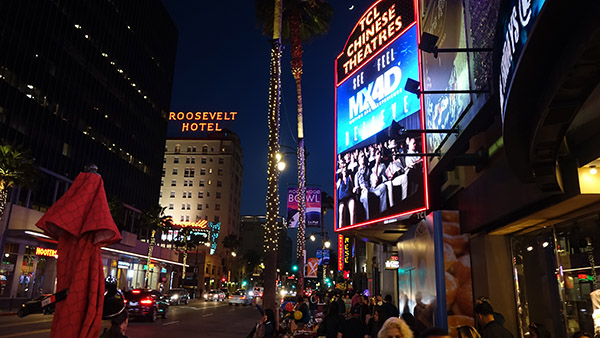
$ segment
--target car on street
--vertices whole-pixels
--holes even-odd
[[[227,288],[221,288],[220,290],[225,294],[225,295],[226,300],[229,296],[230,292]]]
[[[133,289],[124,293],[126,304],[126,308],[130,317],[146,318],[154,323],[159,315],[163,318],[167,318],[169,305],[168,302],[168,298],[160,293],[159,291],[147,289]]]
[[[210,290],[206,292],[203,296],[204,300],[207,301],[224,301],[226,298],[225,294],[223,291],[214,289],[216,290]]]
[[[188,291],[182,288],[176,288],[169,290],[166,294],[166,295],[169,305],[180,305],[181,303],[188,304],[190,299],[190,295],[189,295]]]
[[[233,304],[237,305],[240,304],[244,305],[248,305],[252,304],[252,296],[248,294],[249,293],[245,290],[243,289],[239,289],[234,292],[228,297],[228,301],[229,305],[233,305]]]

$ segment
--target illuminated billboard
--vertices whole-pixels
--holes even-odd
[[[421,102],[418,96],[404,90],[408,78],[419,79],[418,29],[415,17],[414,1],[380,0],[367,10],[354,28],[343,51],[336,60],[336,122],[335,143],[336,165],[335,179],[336,185],[336,231],[358,227],[425,210],[427,201],[426,192],[425,164],[421,155],[424,151],[424,138],[422,134],[404,134],[402,129],[423,129]]]
[[[321,188],[306,188],[306,204],[305,227],[321,227]],[[287,208],[287,216],[288,228],[298,228],[299,210],[298,187],[288,187]]]

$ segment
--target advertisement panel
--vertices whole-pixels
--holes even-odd
[[[339,272],[343,271],[344,267],[344,236],[340,234],[338,234],[338,272]]]
[[[520,58],[524,49],[535,22],[546,0],[530,0],[526,1],[514,0],[509,0],[507,10],[501,13],[499,19],[499,24],[502,29],[502,37],[503,41],[499,80],[499,87],[500,105],[502,118],[504,121],[506,99],[509,93],[510,88],[513,76]]]
[[[307,228],[312,227],[320,227],[321,223],[321,188],[306,188],[306,208],[305,225]],[[288,188],[287,201],[287,216],[288,228],[297,228],[299,215],[298,209],[298,191],[297,187]]]
[[[428,33],[440,37],[436,45],[439,48],[466,48],[466,31],[463,0],[425,0],[423,3],[421,24],[421,32]],[[470,86],[470,79],[468,59],[468,53],[439,53],[437,57],[430,53],[421,52],[423,77],[422,90],[468,90]],[[423,105],[425,112],[427,129],[451,129],[471,102],[471,94],[424,94],[423,99]],[[428,152],[435,152],[447,134],[429,133],[427,137]]]
[[[336,130],[335,143],[336,165],[335,179],[337,192],[335,197],[336,203],[336,231],[357,227],[416,212],[425,210],[427,201],[423,157],[416,155],[424,152],[423,134],[404,134],[403,129],[423,129],[420,97],[404,90],[408,78],[419,79],[418,29],[415,18],[413,1],[399,1],[378,1],[361,18],[350,37],[343,52],[336,61],[337,76],[336,81]],[[345,67],[340,65],[352,52],[364,49],[367,57]],[[378,41],[368,47],[369,36],[385,25],[389,28],[384,41]]]
[[[319,259],[317,258],[308,258],[307,260],[306,267],[306,271],[305,278],[317,278],[317,274],[319,263]]]

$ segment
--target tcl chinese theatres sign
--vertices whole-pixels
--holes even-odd
[[[380,0],[373,5],[370,9],[365,12],[354,28],[347,41],[343,51],[336,60],[336,85],[342,82],[365,63],[375,55],[397,36],[403,33],[404,29],[408,27],[411,23],[415,21],[414,4],[413,0]]]

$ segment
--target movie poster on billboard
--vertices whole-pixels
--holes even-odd
[[[306,208],[305,227],[321,227],[321,188],[306,188]],[[287,216],[288,228],[297,228],[298,224],[299,212],[298,213],[299,208],[298,191],[297,187],[288,187],[287,202]]]
[[[336,184],[337,194],[336,199],[337,221],[336,228],[340,229],[350,226],[357,226],[407,213],[423,210],[425,205],[425,186],[423,157],[415,155],[423,152],[422,134],[403,134],[402,129],[422,129],[419,97],[404,90],[408,78],[419,79],[419,73],[417,39],[417,25],[413,22],[400,35],[345,81],[338,85],[336,92]]]
[[[421,31],[440,37],[436,45],[439,48],[466,48],[466,29],[463,4],[463,0],[424,0],[422,9]],[[468,53],[439,53],[436,58],[432,53],[422,52],[422,63],[423,79],[422,90],[470,90],[470,76],[468,60]],[[471,94],[427,94],[423,96],[427,129],[452,129],[471,102]],[[428,152],[435,152],[448,134],[438,133],[429,133],[427,137]]]

